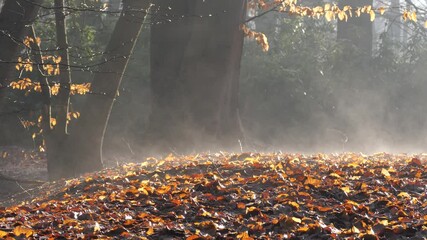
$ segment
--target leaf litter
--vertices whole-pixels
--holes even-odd
[[[74,179],[45,185],[41,197],[18,205],[0,208],[0,238],[9,239],[27,238],[32,239],[171,239],[242,239],[246,240],[257,239],[427,239],[427,186],[426,156],[393,155],[384,153],[368,156],[354,153],[305,155],[297,154],[270,154],[248,153],[237,154],[219,153],[183,156],[170,155],[163,159],[150,158],[143,163],[126,164]]]

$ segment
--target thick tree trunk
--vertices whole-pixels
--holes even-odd
[[[191,30],[190,19],[190,8],[194,1],[190,0],[158,0],[154,1],[151,31],[150,48],[151,92],[152,97],[149,127],[144,137],[144,144],[148,150],[156,151],[152,148],[164,148],[171,147],[175,148],[177,144],[187,142],[190,137],[184,133],[189,124],[187,119],[188,107],[184,102],[186,91],[185,83],[179,77],[188,43],[190,39]],[[181,138],[181,142],[176,140]]]
[[[102,156],[102,145],[105,131],[114,101],[118,94],[118,90],[129,59],[141,30],[151,2],[147,0],[123,0],[123,11],[116,25],[104,54],[105,63],[100,66],[94,77],[91,88],[91,94],[88,94],[85,105],[81,112],[81,117],[78,121],[75,129],[69,137],[62,155],[66,162],[71,162],[75,168],[73,174],[78,174],[95,170],[99,170],[103,167]]]
[[[11,79],[11,75],[15,69],[15,64],[19,48],[22,47],[23,38],[29,33],[30,27],[37,15],[39,10],[39,5],[44,1],[40,0],[6,0],[0,14],[0,83],[3,87],[8,85]]]
[[[361,54],[371,58],[372,52],[373,25],[370,19],[369,14],[363,14],[357,18],[355,13],[353,13],[353,17],[350,17],[347,22],[343,21],[338,21],[337,28],[337,39],[346,42],[346,48],[350,48],[355,45],[360,52],[361,50]],[[372,5],[374,1],[370,0],[343,0],[338,2],[340,9],[347,5],[352,7],[354,9],[368,5]]]
[[[19,136],[25,135],[25,131],[20,123],[18,116],[19,113],[5,114],[8,112],[12,112],[14,111],[7,108],[11,102],[8,97],[9,92],[7,88],[11,80],[14,80],[15,63],[17,60],[19,50],[23,47],[22,43],[25,36],[29,34],[30,27],[37,16],[39,9],[39,5],[44,1],[40,0],[5,0],[0,13],[0,120],[2,123],[0,127],[0,145],[11,145],[22,142]]]
[[[179,8],[172,6],[170,10],[159,11],[156,15],[160,19],[164,16],[185,16],[180,20],[171,19],[171,23],[163,22],[152,26],[151,53],[152,109],[149,126],[144,141],[160,148],[156,151],[173,151],[211,150],[217,146],[223,148],[238,146],[238,141],[242,139],[238,110],[238,85],[240,70],[240,65],[243,43],[243,34],[240,27],[244,20],[246,12],[246,1],[242,0],[191,0],[184,3],[180,1]],[[162,8],[162,5],[179,4],[174,1],[156,1]]]

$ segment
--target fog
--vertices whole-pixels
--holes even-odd
[[[222,150],[242,151],[279,151],[311,153],[316,152],[365,152],[417,153],[426,151],[427,90],[426,47],[425,29],[398,21],[390,25],[385,18],[379,17],[373,26],[372,55],[368,57],[352,46],[349,49],[345,42],[336,41],[336,23],[310,19],[296,19],[277,14],[270,14],[254,21],[251,27],[266,34],[270,43],[270,51],[265,53],[254,41],[246,39],[245,43],[240,83],[240,114],[245,136],[241,148],[236,146]],[[150,98],[149,81],[136,82],[131,79],[137,75],[148,76],[147,69],[141,72],[140,61],[148,65],[148,47],[143,37],[123,87],[123,92],[116,105],[109,130],[107,144],[118,147],[124,152],[137,152],[141,148],[137,140],[144,132],[150,110],[149,105]],[[124,124],[120,117],[125,114],[132,117]],[[203,149],[218,150],[217,146],[207,146]],[[189,148],[190,153],[199,150]]]
[[[196,147],[190,146],[183,152],[212,151],[279,151],[308,153],[321,152],[364,152],[417,153],[426,151],[427,141],[427,71],[426,64],[427,54],[426,31],[420,14],[418,23],[403,22],[396,12],[377,17],[368,27],[372,35],[371,52],[367,53],[354,39],[337,39],[337,20],[329,22],[323,19],[300,18],[276,13],[269,13],[247,24],[249,28],[267,35],[271,49],[265,53],[255,40],[245,39],[239,85],[239,112],[244,136],[228,146],[220,146],[207,142]],[[110,119],[104,144],[105,156],[140,158],[150,153],[142,140],[149,123],[151,101],[150,82],[150,24],[147,23],[141,35],[128,67]],[[100,26],[96,17],[92,27],[98,31],[97,43],[91,42],[81,47],[88,48],[95,57],[101,52],[106,43],[117,15],[100,18],[106,23]],[[21,137],[11,142],[30,148],[38,144],[31,139],[31,130],[22,130],[19,122],[2,132],[3,136]],[[80,35],[70,33],[71,57],[74,62],[82,61],[79,37],[87,37],[84,32]],[[92,72],[72,69],[73,80],[83,82],[92,78]],[[76,96],[72,98],[72,108],[77,110],[84,105],[84,97]],[[2,119],[17,118],[16,114],[12,116],[7,112],[15,112],[13,108],[1,115]],[[45,38],[53,33],[40,26],[40,35]],[[20,119],[35,118],[30,114],[18,113]],[[34,105],[33,98],[26,98],[24,105]],[[188,126],[188,135],[197,135],[196,131]],[[172,145],[165,154],[177,150]],[[426,3],[416,2],[422,9]],[[362,35],[362,39],[366,42],[367,35]],[[69,31],[80,31],[76,27]]]

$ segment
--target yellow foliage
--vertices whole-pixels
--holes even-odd
[[[20,71],[23,70],[27,72],[32,72],[33,68],[33,64],[31,60],[30,59],[26,59],[24,60],[20,57],[19,56],[16,66],[15,65],[16,70]]]
[[[267,37],[262,33],[256,32],[250,29],[245,25],[242,25],[241,28],[243,31],[246,37],[248,37],[256,40],[257,43],[261,46],[263,51],[265,51],[265,52],[269,50],[269,45]]]
[[[12,89],[21,90],[25,90],[29,92],[33,91],[41,93],[42,91],[41,84],[38,82],[32,82],[31,79],[27,78],[23,78],[16,81],[11,82],[9,85]],[[91,83],[84,83],[82,84],[71,84],[70,89],[70,94],[73,95],[84,95],[90,92]],[[53,95],[58,95],[60,88],[60,84],[52,84],[54,85],[50,86],[52,96]]]
[[[374,10],[370,10],[369,15],[370,13],[370,21],[374,21],[375,19],[375,14]]]
[[[248,3],[249,8],[255,9],[257,8],[266,11],[272,10],[302,17],[311,17],[319,19],[323,15],[328,22],[336,19],[336,17],[341,21],[346,21],[354,15],[359,18],[363,14],[369,15],[370,21],[374,21],[376,18],[376,13],[383,15],[387,9],[383,6],[375,8],[370,5],[361,6],[354,9],[350,6],[343,6],[341,10],[336,4],[327,3],[323,6],[308,7],[299,5],[297,5],[297,0],[253,0]],[[269,51],[268,39],[264,34],[257,32],[251,30],[245,26],[242,26],[245,36],[256,40],[259,45],[263,47],[263,51]],[[417,14],[415,10],[411,12],[406,10],[402,14],[403,21],[410,20],[417,23]],[[424,25],[427,29],[427,20]]]

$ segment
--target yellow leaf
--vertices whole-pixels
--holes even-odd
[[[379,6],[378,11],[380,14],[381,15],[383,15],[385,12],[385,8],[384,7],[380,7]]]
[[[426,29],[427,27],[427,21],[425,21],[424,26]]]
[[[1,230],[0,231],[0,238],[3,238],[7,236],[8,234],[9,233]]]
[[[383,219],[385,220],[381,220],[379,223],[385,226],[388,226],[389,223],[387,219]]]
[[[251,237],[250,236],[247,231],[245,232],[243,232],[237,235],[237,238],[243,240],[251,240],[255,239]]]
[[[154,229],[153,228],[149,228],[146,233],[148,236],[155,234],[154,233]]]
[[[328,3],[324,5],[326,6],[324,8],[325,12],[328,11],[332,10],[331,9],[331,5]]]
[[[390,173],[388,172],[389,171],[383,168],[381,171],[381,174],[385,177],[390,177]]]
[[[97,232],[101,231],[101,230],[100,226],[98,222],[95,222],[94,230],[92,231]]]
[[[406,192],[400,192],[398,195],[398,197],[409,198],[411,198],[411,196]]]
[[[347,21],[348,17],[346,13],[344,11],[340,11],[338,14],[338,16],[339,20],[343,21],[343,20]]]
[[[353,226],[351,230],[353,233],[360,233],[360,231],[357,227]]]
[[[342,190],[346,193],[350,193],[351,191],[351,190],[347,185],[346,187],[342,187],[341,190]]]
[[[38,46],[42,45],[41,44],[41,38],[40,37],[36,37],[35,41]]]
[[[417,22],[417,15],[415,11],[411,13],[410,18],[412,21]]]
[[[357,8],[355,12],[357,17],[360,17],[361,13],[361,8]]]
[[[54,62],[57,64],[61,62],[62,61],[62,57],[60,56],[56,57],[58,58],[54,58]]]
[[[325,19],[329,22],[333,19],[334,15],[335,14],[331,11],[327,11],[325,14]]]
[[[300,218],[292,217],[292,220],[297,223],[301,223],[302,221]]]
[[[350,10],[353,9],[349,6],[347,5],[343,7],[343,11],[345,12]]]
[[[315,187],[321,186],[320,185],[322,181],[314,178],[312,178],[309,176],[304,183],[304,185],[312,185]]]
[[[332,173],[328,175],[332,177],[333,177],[338,179],[342,177],[336,173]]]
[[[57,123],[55,118],[51,118],[51,125],[52,127],[56,126]]]
[[[375,19],[375,14],[374,10],[370,10],[369,15],[370,13],[370,21],[374,21]]]
[[[28,238],[29,237],[33,235],[34,233],[35,232],[31,229],[23,226],[18,226],[14,228],[13,232],[16,236],[20,236],[23,235]]]
[[[405,22],[409,17],[409,14],[405,9],[404,12],[402,14],[402,18]]]

